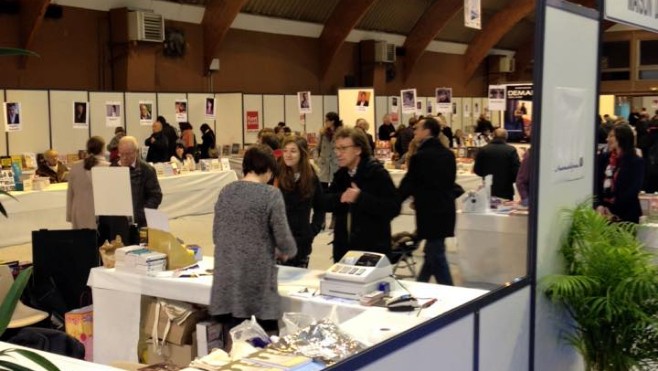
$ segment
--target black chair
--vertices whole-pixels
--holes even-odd
[[[415,233],[404,232],[391,235],[392,247],[390,259],[392,264],[394,265],[393,272],[397,277],[415,278],[417,274],[415,269],[416,263],[413,253],[419,247],[420,243]],[[398,275],[397,272],[398,268],[407,269],[411,272],[411,274],[401,275],[403,274]]]

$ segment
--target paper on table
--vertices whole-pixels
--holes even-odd
[[[133,216],[132,196],[129,171],[128,167],[99,167],[92,167],[91,173],[92,177],[92,185],[94,200],[95,215],[100,216]]]
[[[148,227],[158,229],[163,231],[170,232],[170,227],[167,215],[163,212],[159,211],[155,209],[145,208],[145,214]]]

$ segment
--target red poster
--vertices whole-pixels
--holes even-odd
[[[248,132],[259,131],[260,127],[259,122],[259,112],[257,111],[247,111],[246,114],[246,128]]]

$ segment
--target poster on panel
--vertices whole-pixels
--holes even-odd
[[[78,129],[89,129],[89,117],[88,102],[73,102],[72,108],[73,110],[73,128]]]
[[[209,97],[205,99],[205,117],[209,119],[214,119],[216,116],[215,108],[216,106],[216,102],[215,98]]]
[[[435,97],[436,113],[451,113],[452,109],[452,88],[441,87],[443,88],[435,88]]]
[[[463,98],[462,101],[462,117],[466,118],[470,118],[472,113],[471,112],[472,106],[471,108],[472,99],[470,98]]]
[[[116,127],[121,126],[121,103],[117,101],[107,101],[106,104],[106,127]]]
[[[478,118],[482,112],[482,99],[480,98],[473,98],[472,101],[473,118]]]
[[[259,116],[259,112],[257,111],[246,111],[246,121],[245,123],[247,132],[256,132],[260,130]]]
[[[481,4],[480,0],[464,0],[464,23],[465,27],[481,30]]]
[[[188,120],[187,107],[187,100],[185,99],[176,99],[175,102],[175,112],[176,122],[187,122]]]
[[[393,123],[397,123],[399,120],[399,100],[400,98],[396,96],[392,96],[394,97],[390,97],[390,108],[389,112],[390,118]]]
[[[505,111],[505,107],[506,85],[489,85],[488,90],[488,98],[489,110],[494,111]]]
[[[11,132],[20,131],[22,130],[21,113],[21,106],[20,102],[6,102],[4,106],[5,116],[5,132]]]
[[[298,105],[300,115],[301,114],[312,113],[311,92],[309,91],[302,91],[297,93]]]
[[[356,110],[360,112],[366,112],[368,109],[370,101],[370,91],[360,90],[358,91],[356,105]]]
[[[424,110],[423,104],[423,100],[417,100],[416,103],[416,112],[415,112],[417,116],[423,115],[424,114],[423,110]]]
[[[416,111],[416,89],[406,89],[401,91],[402,113],[407,113],[414,114]]]
[[[426,114],[428,115],[432,115],[434,110],[433,109],[434,104],[432,104],[431,99],[428,99],[426,106]]]
[[[506,108],[504,118],[504,127],[508,132],[509,140],[514,142],[529,141],[529,133],[531,129],[532,121],[532,108],[533,88],[532,84],[521,84],[517,85],[507,85],[506,90]]]
[[[592,130],[582,122],[587,122],[585,105],[587,101],[587,90],[580,88],[557,87],[554,92],[554,112],[560,112],[560,119],[552,123],[553,141],[556,147],[552,156],[553,162],[552,169],[553,181],[556,183],[570,181],[583,178],[584,174],[584,162],[586,147],[583,139],[587,137],[585,130]]]
[[[145,126],[150,126],[152,121],[153,103],[152,101],[139,101],[139,119],[140,125]]]

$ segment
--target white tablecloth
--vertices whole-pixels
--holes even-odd
[[[0,350],[4,350],[14,348],[26,349],[36,353],[46,358],[61,370],[64,371],[121,371],[121,369],[92,363],[47,352],[32,349],[4,342],[0,342]],[[20,355],[12,355],[12,358],[5,357],[7,360],[25,367],[32,370],[44,370],[36,364]]]
[[[205,305],[209,304],[212,278],[208,276],[197,278],[162,278],[150,277],[102,268],[92,268],[88,283],[92,288],[94,304],[94,362],[106,364],[117,360],[136,361],[140,324],[140,309],[143,295],[172,299]],[[308,288],[310,292],[319,291],[319,279],[324,272],[288,267],[280,267],[278,277],[284,312],[301,312],[313,315],[316,319],[330,315],[333,306],[337,306],[336,314],[339,322],[344,322],[364,312],[376,317],[384,314],[401,318],[416,316],[416,312],[392,314],[382,307],[364,307],[352,301],[315,296],[300,296],[299,291]],[[420,318],[429,319],[483,295],[487,291],[404,281],[405,287],[419,298],[438,298],[437,303],[421,311]],[[212,266],[212,258],[205,257],[203,265]],[[371,331],[367,324],[361,327],[362,332],[367,333]],[[351,325],[353,331],[359,332],[359,326]]]
[[[463,279],[467,282],[487,283],[499,285],[527,275],[527,215],[507,215],[491,213],[467,213],[457,212],[456,234],[458,265]]]
[[[0,200],[9,214],[9,219],[0,216],[0,247],[16,245],[31,242],[31,231],[41,229],[71,229],[70,223],[66,222],[66,203],[67,183],[52,184],[45,191],[11,192],[17,201],[5,196],[0,196]],[[212,213],[219,192],[223,186],[238,179],[234,171],[210,172],[195,171],[190,173],[174,176],[158,178],[163,194],[163,199],[159,209],[171,218],[177,218],[182,216]]]

